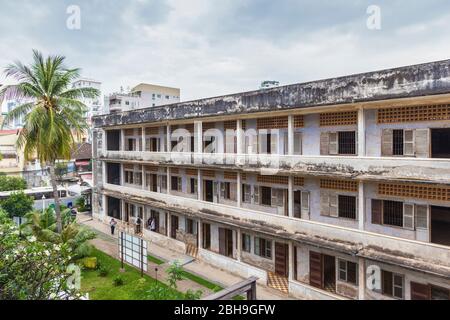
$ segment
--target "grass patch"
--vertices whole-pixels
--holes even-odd
[[[201,277],[191,273],[185,270],[182,271],[182,276],[207,288],[215,292],[217,292],[224,289],[223,288],[223,287],[217,285]]]
[[[182,273],[183,277],[184,277],[213,291],[214,292],[218,292],[224,289],[224,288],[205,279],[201,277],[191,273],[183,269]],[[233,297],[233,300],[244,300],[246,299],[242,296],[238,295],[238,296]]]
[[[152,256],[148,254],[147,257],[148,255],[148,261],[152,262],[158,265],[161,265],[165,263],[166,262],[156,257]]]
[[[128,265],[124,265],[125,272],[119,272],[121,265],[120,261],[94,248],[92,252],[92,256],[96,257],[100,265],[109,269],[108,274],[103,277],[99,276],[99,271],[85,269],[82,271],[81,288],[82,293],[89,293],[90,300],[117,300],[172,299],[184,299],[184,294],[169,288],[164,284],[154,279],[147,275],[144,275],[145,282],[141,280],[140,271]],[[123,281],[123,285],[115,286],[113,280],[119,276]],[[157,285],[159,285],[160,290],[153,296],[149,291]]]

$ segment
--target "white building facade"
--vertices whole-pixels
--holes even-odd
[[[262,283],[301,299],[450,299],[450,132],[450,60],[237,94],[103,116],[94,118],[94,172],[93,217],[107,223],[112,216],[120,220],[122,226],[132,224],[133,218],[139,216],[147,223],[151,219],[156,220],[156,230],[145,228],[143,235],[158,243],[244,277],[256,275]]]

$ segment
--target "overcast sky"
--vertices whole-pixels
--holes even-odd
[[[67,66],[82,68],[84,76],[102,81],[104,94],[143,82],[180,87],[182,100],[188,100],[256,89],[262,80],[277,80],[284,84],[295,83],[450,58],[450,0],[389,0],[383,1],[347,0],[107,0],[0,0],[0,65],[2,69],[13,60],[30,61],[32,47],[46,54],[61,54],[67,56]],[[65,27],[69,16],[66,12],[68,5],[78,5],[81,11],[81,30],[72,30]],[[376,4],[381,8],[381,30],[367,29],[367,7]],[[5,78],[0,75],[0,84]]]

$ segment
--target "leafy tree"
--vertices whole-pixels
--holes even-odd
[[[57,245],[50,243],[45,243],[37,241],[33,236],[22,239],[15,224],[8,218],[5,212],[0,211],[0,300],[41,300],[76,299],[80,298],[80,294],[78,290],[75,286],[68,287],[68,281],[72,277],[72,273],[68,271],[71,257],[71,250],[69,246],[65,244]]]
[[[56,244],[65,244],[72,250],[72,259],[75,260],[90,255],[93,247],[87,242],[90,240],[95,238],[95,233],[82,227],[69,219],[63,219],[64,223],[62,231],[59,233],[56,232],[56,224],[55,211],[49,208],[42,213],[38,211],[32,212],[26,215],[26,221],[22,229],[25,234],[36,237],[38,241]],[[70,209],[65,208],[62,213],[63,217],[70,216]]]
[[[20,177],[8,176],[4,175],[0,175],[0,191],[6,191],[23,190],[27,188],[27,185],[26,180]]]
[[[75,145],[75,136],[79,140],[88,127],[84,115],[87,108],[79,99],[86,98],[95,98],[99,96],[99,90],[92,88],[71,88],[71,84],[80,76],[80,69],[69,69],[64,66],[65,56],[49,56],[45,59],[40,52],[33,50],[33,63],[27,66],[18,61],[6,67],[5,74],[7,78],[13,78],[19,84],[3,86],[0,92],[0,101],[4,98],[22,99],[27,97],[27,102],[16,107],[5,117],[3,125],[7,125],[17,119],[24,118],[24,128],[20,131],[17,141],[17,147],[23,149],[26,161],[37,155],[42,167],[49,167],[52,188],[54,193],[57,231],[61,232],[63,227],[61,218],[60,203],[57,188],[57,178],[55,172],[55,163],[57,159],[68,160]]]
[[[34,200],[32,197],[26,195],[24,192],[20,191],[21,192],[12,192],[10,196],[0,201],[0,205],[9,215],[11,217],[17,216],[18,217],[22,217],[33,210]]]

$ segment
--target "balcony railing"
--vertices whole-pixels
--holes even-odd
[[[292,155],[244,154],[204,153],[160,152],[125,151],[105,151],[100,157],[106,160],[124,160],[148,162],[163,165],[173,164],[191,166],[226,166],[252,170],[260,170],[262,174],[274,174],[288,172],[301,174],[336,175],[344,177],[353,177],[357,176],[370,180],[384,179],[405,180],[417,180],[426,182],[447,183],[450,179],[450,161],[445,159],[376,157],[338,156],[314,156]]]

